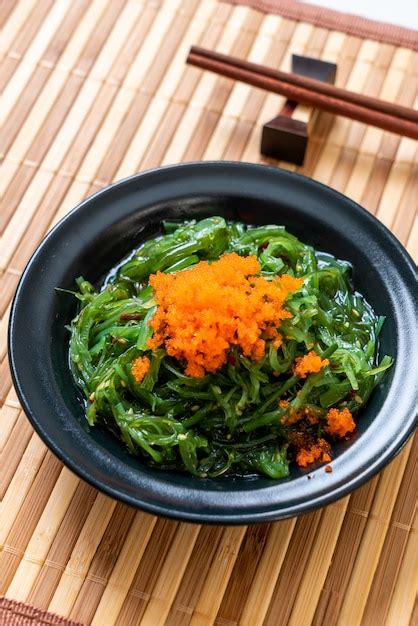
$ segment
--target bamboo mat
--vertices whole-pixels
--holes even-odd
[[[338,84],[412,107],[417,93],[418,52],[389,45],[211,0],[42,0],[4,0],[0,12],[3,30],[0,78],[3,90],[2,189],[0,265],[0,467],[0,594],[88,625],[245,626],[322,625],[403,626],[415,623],[417,533],[414,524],[416,484],[415,455],[412,441],[386,469],[355,493],[319,511],[283,522],[251,527],[200,527],[157,518],[133,510],[98,493],[64,468],[44,446],[23,415],[12,387],[6,355],[7,320],[13,292],[27,260],[41,238],[77,202],[116,179],[164,163],[201,159],[259,160],[260,126],[276,114],[283,103],[281,98],[184,65],[186,52],[193,43],[288,70],[290,53],[305,53],[338,63]],[[417,143],[346,119],[323,115],[318,118],[302,172],[336,188],[360,202],[390,228],[413,255],[418,256],[417,195],[418,168]],[[13,621],[3,604],[2,623],[35,623]]]

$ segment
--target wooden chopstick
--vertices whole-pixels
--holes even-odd
[[[192,46],[190,50],[190,54],[196,54],[206,58],[221,61],[238,68],[251,70],[258,74],[266,76],[304,88],[368,108],[379,111],[386,114],[404,118],[414,122],[418,123],[418,111],[413,109],[378,99],[358,93],[349,91],[335,86],[331,84],[293,73],[288,73],[234,57],[196,46]]]
[[[332,113],[342,115],[402,135],[418,139],[418,111],[345,90],[323,82],[276,70],[209,50],[196,47],[192,47],[187,59],[188,63],[233,79],[285,96],[289,99],[321,109]]]

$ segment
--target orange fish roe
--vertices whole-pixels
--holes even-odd
[[[303,413],[300,411],[296,411],[291,409],[281,418],[280,423],[284,426],[288,426],[298,422],[299,421],[304,417]]]
[[[168,355],[186,362],[185,374],[194,377],[203,377],[206,372],[215,372],[226,363],[228,350],[233,346],[239,347],[244,355],[254,360],[260,360],[265,355],[265,339],[270,337],[281,341],[277,329],[281,321],[292,316],[283,306],[288,294],[302,286],[303,280],[286,275],[269,280],[255,275],[260,272],[260,264],[255,256],[242,257],[233,252],[222,256],[212,264],[202,261],[190,269],[169,274],[159,273],[150,276],[149,281],[154,290],[154,296],[158,306],[150,324],[155,333],[147,345],[153,349],[163,344]]]
[[[150,361],[148,357],[138,357],[133,361],[132,366],[131,373],[134,378],[136,383],[138,384],[142,381],[146,374],[149,370],[150,366]]]
[[[281,420],[281,424],[287,426],[295,423],[303,419],[307,420],[309,424],[313,425],[318,424],[319,420],[318,416],[313,413],[308,407],[295,411],[291,406],[287,413]],[[279,408],[287,408],[290,404],[281,404],[287,402],[286,401],[279,401]]]
[[[319,420],[318,416],[311,413],[310,413],[306,416],[308,421],[311,425],[313,425],[318,424]]]
[[[305,355],[301,357],[296,358],[296,363],[294,367],[294,373],[301,378],[305,378],[309,373],[315,373],[320,371],[324,367],[329,364],[329,359],[323,359],[313,351],[311,351]]]
[[[272,343],[274,348],[277,349],[282,345],[283,339],[282,335],[278,332],[276,328],[272,327],[267,327],[264,332],[264,335],[269,339],[273,339]]]
[[[349,409],[345,407],[342,411],[335,408],[331,408],[327,414],[327,426],[325,430],[330,434],[342,438],[347,434],[355,430],[356,426],[355,422]]]
[[[325,439],[319,439],[318,442],[306,448],[301,448],[297,451],[296,460],[297,464],[301,467],[305,467],[310,464],[320,459],[323,462],[328,462],[332,459],[329,455],[330,445]]]

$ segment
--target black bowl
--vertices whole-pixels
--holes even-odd
[[[186,164],[149,171],[114,184],[84,201],[58,224],[42,242],[28,264],[19,284],[12,308],[9,332],[9,353],[13,380],[20,400],[34,428],[52,451],[75,473],[105,493],[140,509],[189,521],[239,524],[281,519],[308,511],[342,497],[374,475],[399,452],[414,428],[418,379],[414,362],[418,353],[418,337],[416,317],[416,273],[414,264],[404,249],[391,233],[371,215],[346,197],[308,178],[274,168],[236,162],[206,162]],[[263,477],[244,479],[231,478],[197,479],[183,474],[151,469],[127,453],[123,444],[101,428],[87,429],[80,394],[72,380],[68,364],[68,333],[64,327],[76,313],[76,300],[70,296],[56,291],[56,287],[73,288],[75,278],[81,274],[95,283],[114,265],[143,240],[158,232],[163,219],[197,218],[215,214],[254,224],[273,223],[282,224],[307,243],[351,262],[354,268],[354,285],[386,320],[381,337],[380,351],[394,357],[395,363],[374,393],[358,421],[358,428],[353,440],[336,445],[332,473],[325,473],[323,466],[308,473],[294,467],[288,479],[275,481]]]

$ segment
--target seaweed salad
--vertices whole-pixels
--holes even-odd
[[[184,471],[198,477],[215,477],[225,474],[243,475],[258,473],[277,480],[288,476],[290,462],[304,469],[332,461],[332,445],[336,440],[349,437],[356,427],[356,415],[393,361],[386,355],[378,362],[378,335],[384,321],[350,285],[350,264],[303,243],[281,226],[271,225],[256,227],[227,222],[220,216],[200,220],[163,224],[164,234],[142,244],[109,275],[100,291],[81,277],[77,281],[80,310],[70,326],[70,363],[75,381],[86,398],[87,423],[108,428],[125,443],[130,452],[154,467]]]

